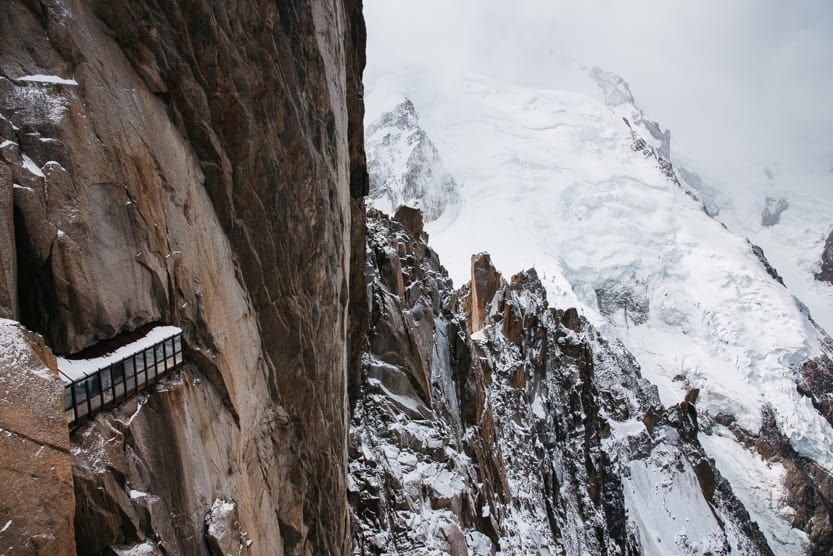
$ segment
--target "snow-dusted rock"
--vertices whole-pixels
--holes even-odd
[[[58,374],[55,358],[40,336],[29,331],[18,322],[0,318],[0,486],[0,552],[8,554],[46,554],[64,556],[76,554],[74,530],[75,501],[69,436],[63,412],[64,388]]]
[[[605,104],[618,116],[627,120],[658,154],[663,160],[671,162],[671,151],[670,147],[671,135],[670,130],[663,130],[657,122],[647,119],[644,115],[642,110],[637,106],[628,84],[622,77],[614,73],[607,72],[598,67],[594,67],[590,72],[591,76],[602,90]]]
[[[418,114],[411,100],[406,99],[391,110],[381,115],[366,127],[366,147],[370,180],[370,201],[372,205],[390,214],[400,205],[404,204],[422,209],[426,222],[435,221],[446,212],[452,218],[460,201],[460,188],[446,168],[438,151],[420,124]]]
[[[658,546],[677,554],[728,553],[771,554],[767,542],[727,482],[706,455],[698,440],[697,391],[692,391],[674,407],[662,407],[655,387],[642,378],[637,362],[619,341],[610,342],[574,309],[563,311],[549,307],[545,289],[534,269],[516,275],[507,283],[484,252],[470,259],[473,282],[454,292],[437,256],[423,241],[377,211],[368,213],[370,280],[374,309],[363,379],[351,426],[349,487],[354,518],[354,550],[359,553],[531,554],[555,549],[564,554],[622,554],[655,553]],[[426,400],[417,389],[394,389],[409,360],[430,360],[431,398]],[[429,343],[398,333],[390,323],[417,309],[421,320],[434,322]],[[479,318],[469,320],[475,306]]]
[[[210,552],[213,556],[238,556],[246,552],[252,542],[240,528],[236,502],[232,500],[215,499],[205,518],[205,536]]]
[[[816,279],[833,285],[833,230],[827,238],[821,255],[820,270],[815,274]]]
[[[789,208],[789,202],[784,198],[779,198],[767,197],[765,203],[761,218],[761,226],[768,227],[774,226],[780,222],[781,214]]]

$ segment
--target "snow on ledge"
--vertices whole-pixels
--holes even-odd
[[[14,79],[17,81],[44,83],[73,86],[77,86],[79,84],[73,79],[65,79],[55,75],[35,74],[33,75],[27,75]]]
[[[133,342],[127,344],[106,355],[90,359],[68,359],[64,357],[57,357],[58,367],[63,381],[68,384],[84,377],[89,376],[102,369],[139,353],[152,346],[182,333],[182,329],[175,326],[157,326],[152,329],[143,337]]]

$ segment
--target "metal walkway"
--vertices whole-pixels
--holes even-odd
[[[101,410],[111,407],[145,390],[160,378],[183,362],[182,329],[172,326],[155,326],[142,329],[102,343],[71,358],[58,357],[59,372],[65,384],[65,414],[68,425],[72,426],[92,417]]]

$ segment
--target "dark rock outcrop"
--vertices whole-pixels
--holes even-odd
[[[411,236],[417,238],[421,238],[424,230],[423,215],[421,210],[404,205],[400,205],[396,210],[393,216],[394,219],[404,226]]]
[[[758,259],[768,274],[783,286],[784,284],[783,279],[777,271],[771,264],[767,258],[763,249],[759,246],[749,242],[749,244],[753,253]]]
[[[831,231],[825,243],[821,258],[820,268],[819,272],[815,274],[815,278],[819,281],[827,282],[833,286],[833,231]]]
[[[771,227],[776,225],[780,222],[781,214],[789,208],[789,204],[787,200],[783,198],[774,198],[768,196],[765,201],[765,205],[762,212],[761,225],[765,227]]]
[[[779,429],[772,411],[768,408],[763,408],[763,425],[758,434],[753,435],[736,426],[731,426],[732,431],[739,440],[757,451],[764,459],[782,465],[786,472],[784,485],[786,492],[784,502],[790,510],[792,526],[807,533],[809,540],[808,553],[817,556],[830,554],[833,549],[833,479],[828,472],[811,460],[798,454],[789,441]]]

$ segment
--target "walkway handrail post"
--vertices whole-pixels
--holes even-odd
[[[85,392],[85,399],[88,410],[87,415],[90,415],[92,410],[91,406],[90,397],[88,377],[83,379],[83,383]]]
[[[166,345],[168,341],[167,339],[162,341],[162,345],[164,368],[165,373],[167,373],[168,369],[167,353],[166,346]],[[157,377],[158,375],[158,368],[157,370]]]

